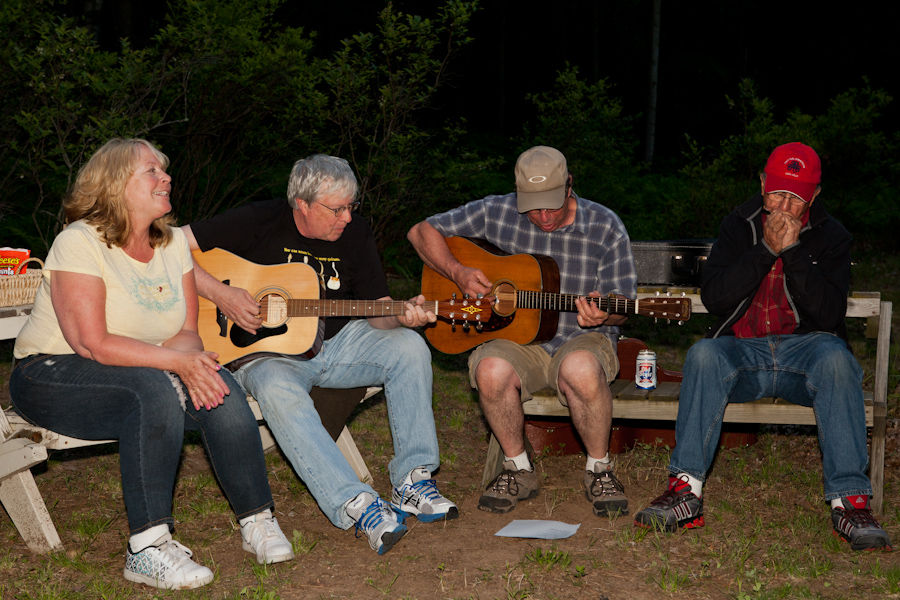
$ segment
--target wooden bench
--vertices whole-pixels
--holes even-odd
[[[11,409],[0,413],[0,501],[29,548],[34,552],[41,553],[62,549],[62,543],[33,477],[30,468],[48,459],[48,450],[63,450],[116,442],[116,440],[85,440],[61,435],[50,430],[32,425]],[[373,484],[373,479],[347,428],[338,429],[334,427],[332,418],[332,425],[326,424],[338,447],[362,482]],[[0,308],[0,339],[10,339],[16,336],[30,314],[30,306]],[[247,400],[257,420],[263,448],[267,452],[275,448],[277,444],[271,432],[266,425],[257,401],[248,395]],[[371,387],[358,393],[353,402],[366,400],[381,391],[381,387]],[[346,408],[343,417],[350,413]]]
[[[0,446],[0,501],[29,548],[32,552],[41,553],[62,549],[62,543],[33,477],[30,468],[48,459],[48,450],[64,450],[116,442],[116,440],[85,440],[62,435],[47,429],[32,425],[12,410],[0,411],[0,430],[3,442]],[[337,446],[362,482],[372,484],[374,480],[348,429],[344,426],[336,440]],[[247,399],[257,420],[264,451],[269,452],[277,446],[277,442],[265,423],[257,401],[248,395]],[[367,390],[363,400],[371,397],[381,391],[381,387],[372,387]]]
[[[878,292],[854,292],[848,300],[847,317],[867,319],[866,336],[877,339],[874,390],[864,392],[866,407],[866,425],[872,429],[869,463],[869,475],[873,488],[871,506],[876,515],[882,515],[883,504],[886,409],[892,302],[881,300]],[[620,355],[621,373],[629,375],[630,379],[618,379],[611,384],[614,419],[653,421],[676,421],[682,373],[659,369],[658,385],[655,390],[636,389],[633,379],[636,350],[633,346],[628,359]],[[729,404],[724,415],[724,423],[811,425],[817,425],[813,408],[796,405],[779,398],[766,398],[754,402]],[[568,409],[560,403],[553,390],[547,389],[535,394],[533,398],[522,405],[526,416],[569,417]],[[706,313],[697,288],[667,288],[663,289],[639,288],[638,299],[661,293],[692,298],[692,313]],[[482,483],[483,489],[494,480],[502,468],[503,454],[495,437],[491,435]]]

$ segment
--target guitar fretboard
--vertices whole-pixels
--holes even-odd
[[[517,294],[517,306],[520,308],[550,310],[569,312],[578,311],[574,301],[581,296],[570,294],[564,294],[519,290]],[[614,297],[601,297],[599,298],[586,298],[592,302],[599,305],[600,310],[612,314],[636,313],[636,301]]]
[[[274,316],[273,311],[277,309],[277,305],[286,303],[287,316],[294,317],[331,317],[348,316],[371,317],[401,315],[404,311],[405,301],[376,301],[354,300],[320,300],[292,299],[286,300],[273,297],[269,303],[269,313],[270,317]],[[430,305],[435,303],[426,303],[425,308],[430,310]]]

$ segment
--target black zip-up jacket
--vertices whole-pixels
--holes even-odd
[[[798,242],[781,252],[787,297],[798,323],[793,333],[829,332],[847,340],[845,317],[850,280],[850,248],[852,237],[843,225],[826,212],[820,196],[810,206],[808,223],[801,231]],[[746,311],[761,284],[778,258],[763,241],[762,218],[763,198],[758,192],[752,199],[737,208],[723,220],[717,240],[704,267],[701,298],[709,313],[719,316],[720,320],[706,335],[710,338],[734,334],[731,327]]]

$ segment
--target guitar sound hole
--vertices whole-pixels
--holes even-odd
[[[516,311],[517,305],[517,292],[515,287],[510,281],[502,281],[497,283],[491,293],[497,298],[497,302],[493,305],[493,311],[498,315],[502,317],[507,317]]]
[[[263,320],[263,327],[275,327],[283,323],[287,320],[287,303],[284,297],[271,293],[264,296],[260,299],[260,314]]]

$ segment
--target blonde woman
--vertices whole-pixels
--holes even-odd
[[[254,553],[261,564],[293,559],[292,549],[271,513],[273,504],[256,422],[237,382],[216,362],[217,354],[205,351],[197,331],[198,304],[190,251],[183,232],[172,226],[168,158],[144,139],[113,139],[100,148],[80,171],[69,196],[63,201],[69,226],[57,237],[47,257],[42,285],[37,294],[32,315],[16,341],[15,355],[18,360],[9,384],[14,408],[29,421],[60,433],[84,439],[118,439],[123,493],[130,529],[124,576],[128,580],[162,588],[188,589],[211,583],[215,574],[192,560],[192,552],[172,538],[172,496],[185,430],[199,431],[214,471],[241,525],[243,548]]]

